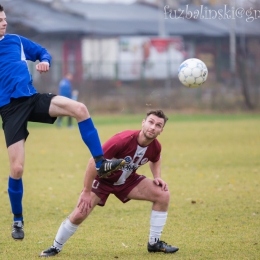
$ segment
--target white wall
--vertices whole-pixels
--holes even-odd
[[[86,78],[115,78],[115,64],[118,60],[118,38],[109,38],[107,39],[84,39],[82,42],[82,55],[84,68],[83,77]]]

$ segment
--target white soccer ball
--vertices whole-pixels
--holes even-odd
[[[185,86],[191,88],[195,88],[200,86],[206,81],[208,74],[208,70],[205,64],[205,63],[198,59],[194,58],[191,58],[186,60],[179,66],[178,75],[180,82]]]

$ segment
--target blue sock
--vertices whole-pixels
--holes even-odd
[[[83,140],[88,147],[93,157],[94,158],[103,156],[103,152],[100,140],[96,129],[91,118],[89,118],[85,120],[78,123],[79,129]],[[96,163],[96,167],[99,168],[102,162],[102,160],[101,160],[97,162]]]
[[[23,220],[22,211],[22,204],[23,190],[23,186],[22,179],[17,180],[12,178],[9,176],[8,190],[12,212],[14,215],[14,221],[21,221]]]

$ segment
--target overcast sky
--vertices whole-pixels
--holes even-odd
[[[118,3],[126,3],[126,4],[135,2],[135,0],[83,0],[81,1],[88,2],[103,3],[111,2]]]
[[[128,4],[136,2],[136,0],[79,0],[83,2],[102,3],[123,3]],[[43,1],[47,2],[51,2],[54,0],[40,0]],[[65,1],[70,1],[68,0],[62,0]]]

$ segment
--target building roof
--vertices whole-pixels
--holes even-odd
[[[128,4],[109,3],[105,4],[92,3],[55,1],[51,3],[44,3],[36,1],[26,0],[14,0],[10,1],[6,0],[1,0],[3,6],[4,6],[8,21],[12,30],[18,30],[21,28],[28,28],[36,32],[52,34],[65,33],[71,34],[78,33],[86,35],[106,36],[137,35],[150,35],[152,36],[159,35],[159,30],[160,22],[164,23],[166,35],[198,36],[220,37],[229,35],[231,28],[231,19],[188,19],[184,17],[176,17],[170,18],[165,15],[163,10],[147,5],[138,3]],[[236,19],[236,25],[235,30],[238,35],[260,35],[260,18],[250,22],[246,21],[246,15],[243,19]],[[190,6],[189,11],[193,12],[199,7],[195,6]],[[179,10],[185,10],[185,6],[180,6]],[[218,10],[216,6],[214,10]]]
[[[159,27],[160,19],[164,21],[165,25],[165,31],[167,35],[199,35],[218,36],[222,36],[227,32],[222,28],[218,28],[210,26],[207,26],[198,20],[178,19],[173,20],[165,19],[164,13],[157,8],[147,5],[138,3],[128,4],[130,5],[111,3],[101,4],[77,2],[62,2],[57,9],[63,10],[67,10],[67,12],[73,12],[85,17],[92,30],[96,33],[100,33],[118,35],[124,34],[125,35],[159,35]]]
[[[4,7],[7,18],[8,23],[12,25],[12,27],[18,28],[22,26],[27,27],[40,33],[48,33],[67,32],[71,32],[75,31],[80,32],[88,32],[87,23],[85,23],[84,17],[76,16],[72,14],[60,12],[52,8],[47,4],[44,4],[36,1],[22,0],[24,1],[14,0],[10,1],[2,0],[1,3]]]

